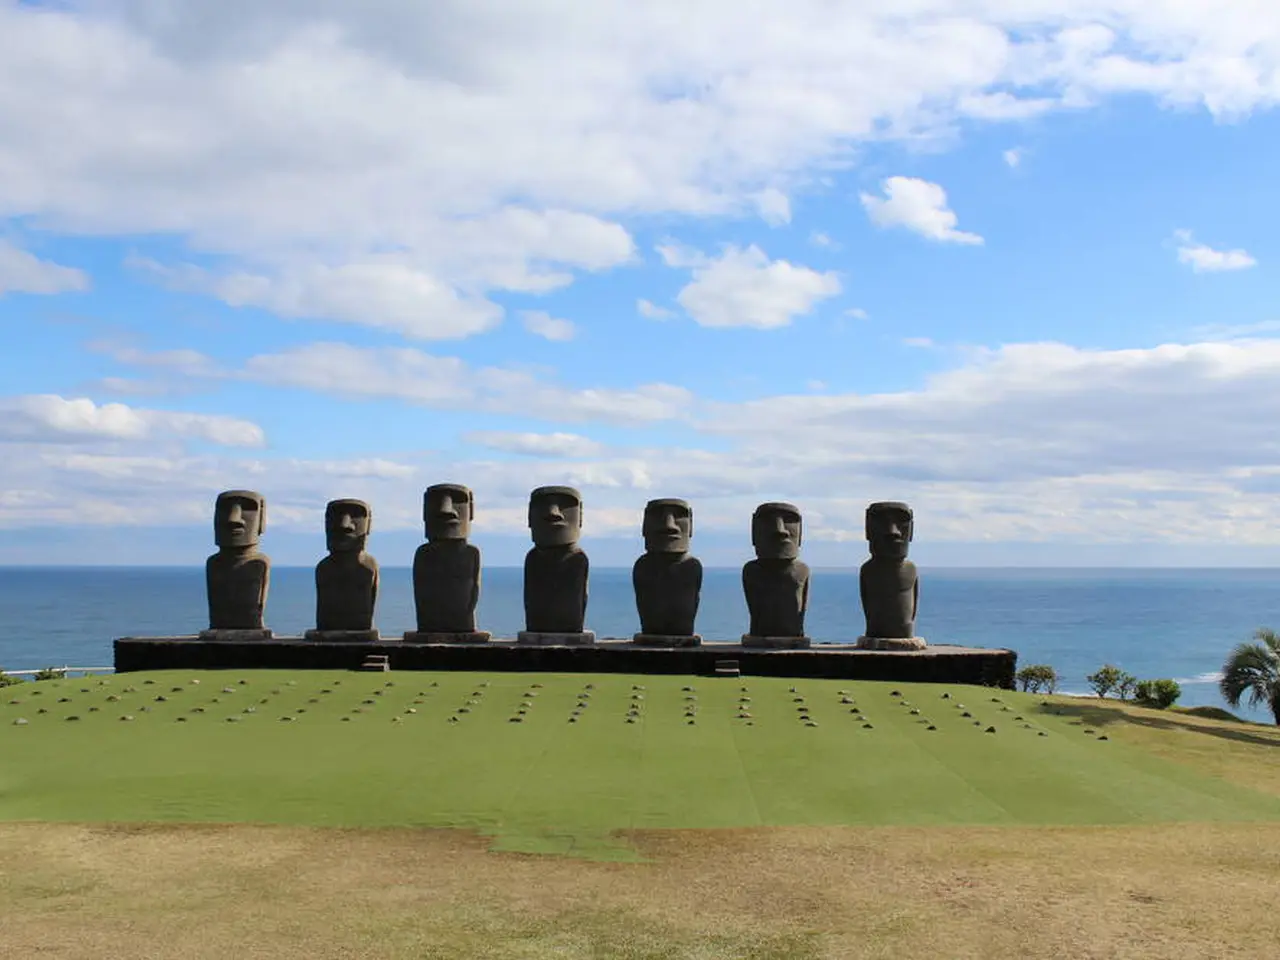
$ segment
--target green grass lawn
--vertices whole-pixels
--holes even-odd
[[[1072,715],[1059,715],[1038,696],[975,687],[818,680],[537,674],[167,671],[25,684],[0,691],[0,820],[246,822],[354,827],[409,826],[467,828],[491,836],[498,849],[624,859],[636,855],[615,832],[631,829],[830,825],[1124,824],[1183,821],[1280,819],[1280,797],[1240,786],[1111,738]]]

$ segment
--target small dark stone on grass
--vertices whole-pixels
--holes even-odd
[[[873,725],[869,723],[864,723],[863,726],[864,729],[873,729]]]
[[[971,718],[972,716],[971,712],[966,711],[961,713],[962,718]]]
[[[133,721],[135,718],[131,715],[127,714],[120,717],[120,721]]]
[[[291,716],[286,715],[279,718],[281,722],[294,722],[295,718]]]
[[[1040,736],[1047,736],[1047,733],[1044,731],[1039,731],[1038,734]]]
[[[989,733],[995,733],[997,729],[993,726],[988,726],[984,732]]]
[[[509,718],[509,722],[518,723],[523,722],[523,717],[518,715],[517,716],[513,716]]]
[[[187,722],[188,718],[183,716],[180,716],[176,718],[176,722]]]
[[[936,731],[937,729],[936,725],[930,724],[927,728],[927,730],[932,731]]]
[[[1106,741],[1110,739],[1107,735],[1103,734],[1104,735],[1100,735],[1097,739],[1101,741]]]
[[[892,697],[901,697],[902,693],[897,690],[892,690],[889,695]]]
[[[945,692],[941,695],[941,699],[951,699],[951,695],[949,692]]]
[[[57,700],[58,703],[66,703],[71,702],[71,699],[68,697],[62,697]]]

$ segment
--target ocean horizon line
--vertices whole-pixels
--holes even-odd
[[[917,569],[924,571],[967,571],[1018,572],[1089,571],[1093,572],[1176,571],[1194,572],[1201,571],[1280,571],[1280,565],[1245,565],[1239,566],[1217,565],[1096,565],[1071,564],[949,565],[945,564],[929,565],[916,563]],[[197,563],[169,564],[30,564],[0,563],[0,571],[25,570],[203,570],[205,565],[203,561]],[[862,561],[854,564],[837,566],[809,564],[812,572],[832,572],[858,569]],[[272,563],[273,570],[313,570],[315,564]],[[522,564],[484,564],[484,570],[523,570]],[[739,571],[740,565],[704,564],[704,571]],[[632,565],[599,564],[592,567],[596,571],[611,570],[629,571]],[[412,570],[411,564],[379,564],[381,570]]]

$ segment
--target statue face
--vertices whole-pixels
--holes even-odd
[[[757,508],[752,519],[752,541],[759,559],[797,559],[802,536],[802,523],[799,511],[793,505],[784,503],[767,503]]]
[[[534,544],[539,547],[564,546],[576,543],[580,537],[582,517],[582,502],[580,494],[575,490],[565,487],[536,488],[531,495],[529,507],[529,524]]]
[[[689,552],[693,525],[691,508],[685,501],[663,499],[650,501],[645,508],[642,528],[646,552],[681,554]]]
[[[904,503],[878,503],[868,507],[866,515],[866,533],[872,555],[893,559],[906,559],[913,532],[913,513]]]
[[[474,496],[468,488],[457,484],[439,484],[428,488],[424,495],[423,516],[427,540],[434,542],[444,540],[464,540],[468,538],[474,513]]]
[[[257,545],[265,524],[265,501],[261,494],[243,490],[222,492],[216,500],[214,523],[216,546],[228,548],[243,548]]]
[[[371,527],[371,512],[368,504],[358,500],[348,499],[330,501],[326,508],[325,521],[325,529],[328,548],[331,552],[357,552],[364,549]]]

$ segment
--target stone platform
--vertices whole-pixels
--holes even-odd
[[[704,641],[699,647],[641,647],[628,638],[604,638],[592,644],[570,646],[526,644],[501,639],[483,643],[406,644],[392,638],[370,643],[309,642],[299,637],[279,637],[263,641],[204,641],[191,637],[131,637],[114,640],[114,665],[117,673],[164,669],[359,669],[369,654],[387,655],[390,670],[512,671],[572,673],[622,673],[715,676],[719,660],[735,660],[743,676],[761,676],[977,684],[1014,689],[1016,651],[931,644],[924,650],[899,651],[859,650],[852,644],[815,644],[805,649],[771,649]]]

